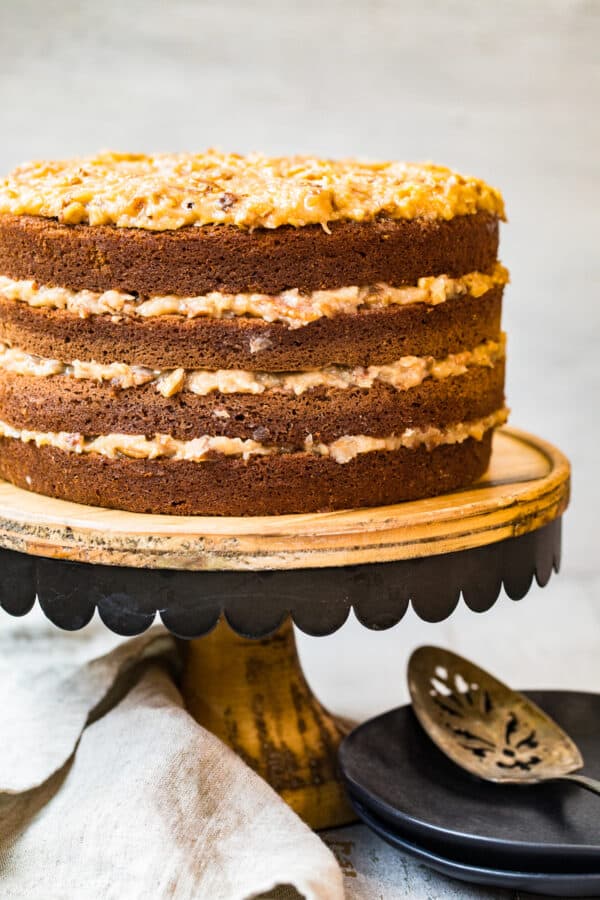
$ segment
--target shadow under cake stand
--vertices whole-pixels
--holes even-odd
[[[186,642],[182,689],[190,713],[243,757],[314,828],[332,827],[354,819],[338,775],[337,748],[349,725],[326,712],[310,690],[299,663],[291,621],[309,635],[329,635],[341,627],[352,609],[361,623],[371,629],[387,629],[402,619],[410,603],[421,619],[437,623],[452,614],[461,594],[469,608],[480,613],[492,607],[503,585],[511,599],[523,598],[535,577],[542,587],[560,563],[560,518],[568,502],[570,464],[559,450],[527,433],[505,428],[495,434],[490,469],[476,486],[456,493],[392,506],[308,515],[241,518],[155,516],[89,507],[36,495],[0,481],[0,604],[10,615],[26,615],[37,598],[46,616],[62,629],[77,630],[88,624],[96,609],[107,628],[121,635],[137,635],[153,624],[157,611],[168,630]]]

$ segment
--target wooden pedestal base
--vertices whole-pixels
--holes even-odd
[[[224,741],[276,790],[307,824],[316,829],[346,824],[356,818],[349,805],[337,770],[337,748],[348,727],[326,711],[311,692],[301,669],[291,622],[287,621],[273,636],[258,641],[237,636],[223,620],[213,632],[184,646],[186,661],[183,678],[183,691],[189,711],[198,722]]]

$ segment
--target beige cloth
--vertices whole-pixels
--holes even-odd
[[[331,852],[243,761],[187,714],[169,671],[175,658],[173,642],[162,628],[122,643],[100,657],[93,656],[116,642],[112,635],[63,635],[40,621],[34,626],[27,620],[7,629],[4,618],[0,638],[0,896],[22,900],[127,900],[131,898],[188,900],[241,900],[262,895],[330,900],[343,899],[342,874]]]

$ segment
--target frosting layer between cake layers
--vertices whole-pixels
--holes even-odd
[[[500,195],[485,183],[433,166],[229,157],[211,153],[205,156],[111,157],[23,166],[0,185],[0,475],[28,489],[81,502],[153,513],[240,515],[305,512],[414,499],[466,486],[488,467],[492,430],[506,420],[504,397],[505,339],[500,325],[502,292],[509,275],[497,260],[498,220],[504,214]]]

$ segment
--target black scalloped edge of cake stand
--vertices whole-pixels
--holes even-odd
[[[561,522],[560,518],[537,530],[478,548],[412,560],[341,567],[272,571],[195,572],[102,566],[32,556],[9,550],[0,550],[0,606],[10,615],[21,616],[32,610],[36,597],[46,616],[61,629],[77,630],[89,623],[96,609],[107,628],[120,635],[142,634],[155,620],[157,611],[168,631],[187,640],[207,634],[224,614],[232,628],[241,636],[259,638],[274,632],[289,614],[301,630],[313,636],[332,634],[344,624],[352,607],[360,623],[371,629],[381,630],[394,626],[403,618],[410,604],[420,618],[431,623],[443,620],[454,611],[461,595],[471,611],[484,612],[492,607],[503,588],[514,601],[526,596],[534,578],[543,587],[560,564]]]

